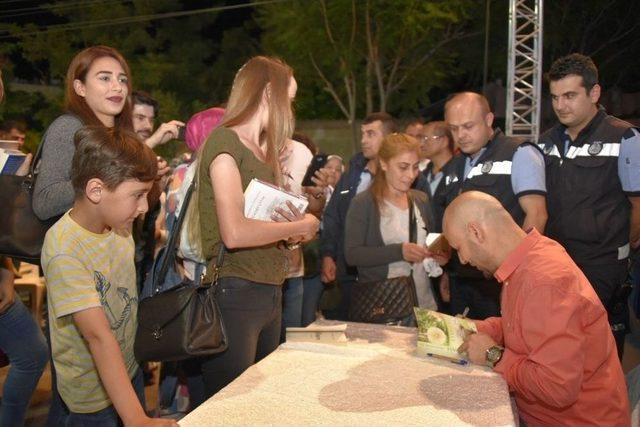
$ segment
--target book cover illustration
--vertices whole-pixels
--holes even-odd
[[[418,328],[417,351],[418,355],[423,356],[430,355],[447,358],[456,361],[466,361],[465,357],[457,352],[457,350],[464,340],[465,336],[469,333],[473,333],[477,332],[475,324],[472,320],[464,318],[455,317],[434,311],[415,307],[415,311]]]

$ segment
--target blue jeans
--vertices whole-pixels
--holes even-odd
[[[0,346],[9,358],[10,368],[3,389],[2,403],[0,407],[0,426],[18,426],[23,425],[27,408],[33,392],[40,378],[48,360],[47,344],[43,335],[30,313],[16,295],[16,300],[4,313],[0,314]]]
[[[286,327],[302,327],[302,321],[303,293],[304,292],[303,279],[302,277],[287,278],[283,285],[283,293],[282,297],[283,303],[283,313],[282,317],[283,329],[284,334]]]
[[[96,412],[90,413],[74,413],[71,410],[66,418],[65,427],[116,427],[119,425],[120,419],[113,405],[108,406],[108,407]],[[144,383],[142,369],[139,369],[132,380],[132,385],[141,404],[144,410],[145,408]]]
[[[304,279],[304,287],[302,307],[302,326],[305,327],[316,320],[316,315],[322,294],[324,290],[324,285],[321,281],[320,274]]]

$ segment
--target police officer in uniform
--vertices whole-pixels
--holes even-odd
[[[640,134],[628,123],[608,115],[598,105],[601,89],[598,83],[598,71],[591,58],[578,54],[572,54],[554,61],[548,74],[552,104],[559,123],[541,136],[539,146],[544,152],[547,165],[547,178],[549,213],[548,235],[562,244],[593,286],[607,311],[621,358],[628,317],[626,298],[630,289],[626,284],[630,247],[638,247],[640,235]]]
[[[429,162],[421,174],[426,184],[424,191],[428,194],[431,201],[430,206],[433,214],[434,222],[431,232],[442,233],[442,219],[444,215],[444,205],[445,192],[444,177],[448,174],[452,163],[454,146],[453,139],[445,121],[433,121],[423,125],[421,132],[417,137],[420,143],[421,157],[426,158]],[[438,307],[438,311],[446,313],[450,312],[450,282],[446,270],[440,277],[432,278],[431,282],[434,287],[434,294]]]
[[[546,201],[545,167],[543,155],[536,145],[505,136],[499,129],[492,129],[493,115],[485,97],[477,93],[465,92],[453,96],[445,105],[445,120],[455,142],[463,152],[452,160],[447,175],[443,176],[445,197],[443,203],[448,206],[460,192],[474,190],[484,192],[498,199],[519,225],[526,230],[534,227],[542,233],[547,220]],[[489,272],[482,272],[465,264],[467,260],[452,258],[448,266],[451,282],[451,309],[454,314],[462,313],[468,306],[468,316],[475,319],[482,319],[500,314],[499,302],[500,288]]]
[[[440,199],[444,196],[444,176],[448,174],[453,156],[453,139],[445,122],[443,121],[433,121],[424,125],[422,133],[419,137],[422,157],[423,156],[430,161],[422,173],[426,179],[428,185],[426,189],[430,199],[434,216],[434,223],[433,232],[442,232],[442,218],[445,212],[438,209],[442,202],[434,203],[433,200]]]

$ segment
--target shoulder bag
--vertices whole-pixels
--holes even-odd
[[[349,319],[356,322],[373,323],[395,323],[404,322],[413,316],[413,307],[417,305],[417,293],[411,273],[410,275],[364,283],[357,281],[353,284],[350,302],[349,313]],[[415,243],[417,239],[417,228],[414,209],[414,204],[409,194],[409,241]],[[409,322],[414,323],[414,319]]]
[[[32,208],[32,196],[37,176],[37,166],[40,159],[44,142],[43,138],[31,163],[27,176],[5,175],[0,175],[0,254],[17,260],[39,265],[41,252],[46,232],[60,217],[55,217],[42,222],[35,214]]]
[[[202,284],[201,268],[196,269],[197,274],[193,281],[187,278],[183,278],[176,268],[176,247],[180,232],[195,185],[195,179],[187,191],[181,212],[171,231],[168,243],[159,253],[145,283],[145,290],[149,290],[150,296],[141,300],[138,309],[138,324],[134,349],[136,358],[140,361],[173,361],[219,353],[227,349],[227,340],[223,320],[215,296],[219,270],[222,265],[225,249],[222,243],[214,267],[211,283]]]

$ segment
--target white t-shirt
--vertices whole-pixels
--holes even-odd
[[[406,261],[402,260],[389,264],[388,274],[387,278],[392,278],[406,276],[412,273],[418,297],[418,303],[420,307],[435,310],[437,309],[431,286],[430,280],[424,268],[422,262],[411,264]],[[386,201],[380,215],[380,229],[383,241],[387,245],[401,243],[409,241],[409,214],[408,209],[402,209]],[[414,204],[414,211],[417,224],[417,242],[422,242],[426,241],[426,231],[424,222],[419,211]]]
[[[291,192],[298,194],[302,194],[302,182],[309,166],[313,158],[311,151],[303,144],[291,139],[288,143],[291,149],[291,153],[284,163],[284,166],[288,172],[288,176],[283,176],[283,183],[288,187]],[[289,269],[288,278],[295,277],[299,277],[304,275],[304,264],[302,254],[302,248],[291,251],[288,257],[289,263]]]

